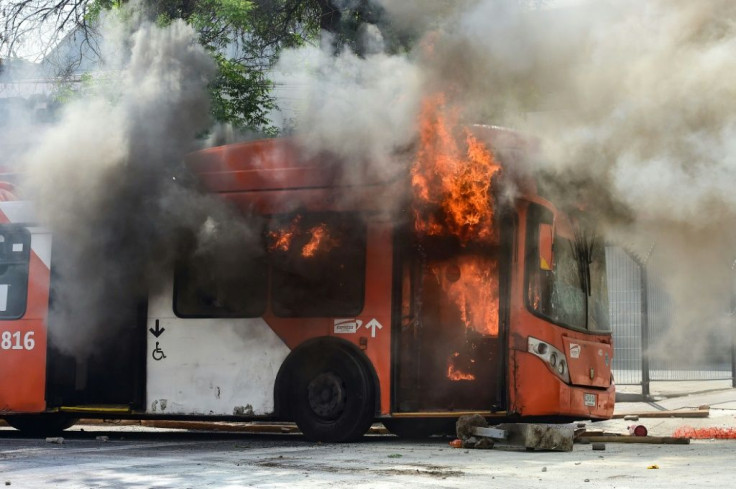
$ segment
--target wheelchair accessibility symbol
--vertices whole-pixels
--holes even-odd
[[[163,351],[159,346],[159,342],[156,342],[156,344],[155,348],[152,352],[152,356],[154,360],[159,361],[166,358],[166,356]]]

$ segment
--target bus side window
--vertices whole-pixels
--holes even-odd
[[[191,242],[184,244],[176,269],[174,287],[174,313],[180,317],[259,317],[265,312],[267,299],[268,265],[259,227],[257,223],[250,223],[252,227],[242,227],[234,228],[210,240],[201,240],[197,244],[192,237]]]
[[[0,225],[0,319],[17,319],[23,316],[26,308],[30,254],[31,236],[27,229],[13,225]]]
[[[303,214],[273,217],[268,235],[268,247],[271,254],[272,272],[271,304],[274,314],[283,317],[328,317],[351,316],[359,314],[363,308],[366,250],[366,226],[360,216],[356,214],[333,213]]]

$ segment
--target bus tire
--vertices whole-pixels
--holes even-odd
[[[375,415],[375,391],[370,370],[362,359],[345,347],[333,346],[327,349],[314,350],[308,354],[301,356],[291,373],[291,395],[293,419],[306,438],[313,441],[334,442],[343,442],[354,441],[363,436],[372,423]]]
[[[27,414],[6,416],[5,421],[12,427],[29,436],[40,437],[58,434],[76,424],[79,420],[75,418],[60,414],[54,413],[40,413],[38,414]]]
[[[403,419],[392,418],[381,420],[385,427],[393,434],[402,439],[421,439],[428,438],[433,435],[443,435],[452,434],[455,426],[454,419]]]

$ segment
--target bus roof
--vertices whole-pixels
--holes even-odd
[[[325,152],[315,153],[301,147],[294,138],[273,138],[209,148],[188,155],[186,163],[206,189],[216,193],[337,187],[355,185],[375,185],[386,184],[396,179],[397,174],[369,174],[359,165],[344,165],[337,156]]]

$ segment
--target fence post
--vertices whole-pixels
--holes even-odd
[[[735,339],[734,338],[733,324],[731,324],[731,387],[736,387],[736,344],[734,344]],[[733,320],[730,321],[733,323]]]
[[[730,311],[729,311],[731,338],[731,373],[732,387],[736,388],[736,316],[736,287],[732,286]]]
[[[731,373],[732,387],[736,388],[736,276],[732,273],[736,271],[736,260],[734,260],[731,265],[732,276],[730,296],[730,309],[729,314],[730,320],[731,342]]]
[[[642,377],[642,396],[646,399],[650,399],[650,373],[649,354],[648,350],[649,346],[649,335],[648,292],[648,282],[646,266],[646,262],[640,262],[641,296],[641,345],[642,355],[641,359]]]

